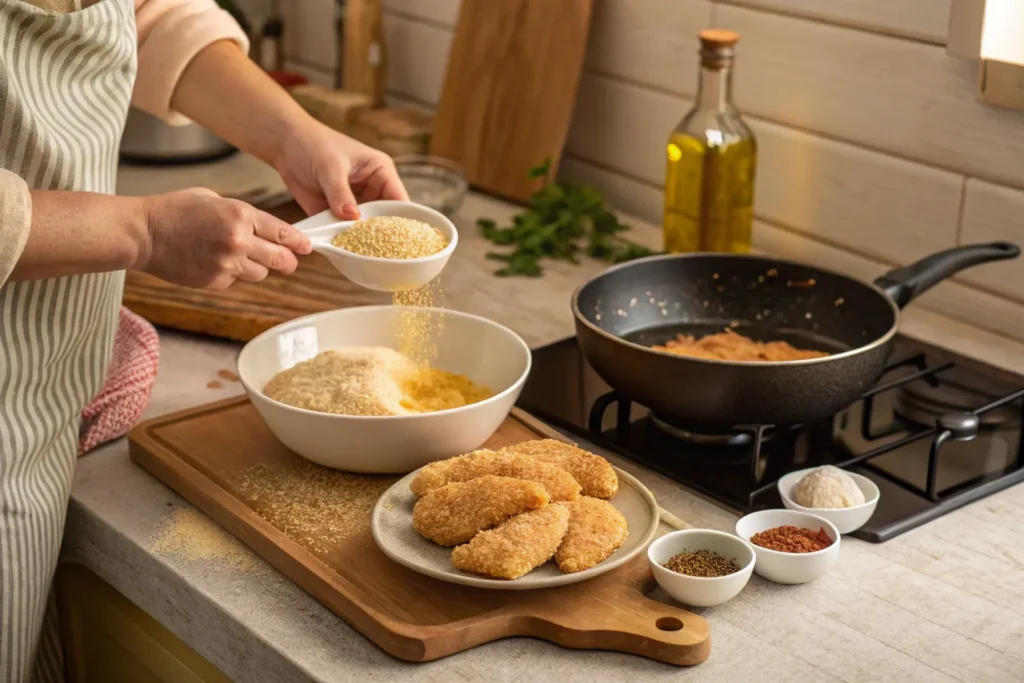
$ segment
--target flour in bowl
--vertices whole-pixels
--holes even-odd
[[[465,376],[416,364],[405,355],[384,347],[348,347],[324,352],[274,376],[264,388],[264,394],[273,400],[312,411],[345,415],[370,416],[405,415],[448,409],[476,403],[492,395],[489,390],[474,383]]]

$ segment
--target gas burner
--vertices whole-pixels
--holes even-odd
[[[712,433],[696,431],[676,424],[670,420],[661,418],[655,414],[650,414],[649,419],[651,424],[664,434],[687,443],[703,446],[734,447],[750,445],[754,440],[759,428],[753,426],[748,429],[738,429],[728,432]],[[769,441],[773,433],[769,430],[764,430],[762,438],[763,443]]]
[[[530,412],[579,437],[579,441],[635,461],[738,513],[781,506],[776,482],[789,472],[824,465],[842,467],[869,477],[882,491],[873,517],[853,535],[873,543],[885,541],[969,503],[1024,480],[1024,404],[1024,378],[996,379],[997,375],[915,347],[911,340],[899,338],[890,364],[878,384],[843,411],[821,421],[785,428],[743,425],[728,433],[708,433],[696,426],[658,416],[610,390],[583,357],[575,338],[533,351],[534,369],[519,401]]]
[[[929,427],[934,426],[948,414],[972,413],[979,407],[998,399],[1014,389],[1009,386],[1003,386],[993,381],[982,381],[976,376],[970,376],[955,367],[951,372],[942,374],[941,381],[914,381],[900,388],[893,398],[893,411],[905,420],[918,425]],[[985,431],[1004,429],[1019,429],[1021,425],[1020,411],[1011,405],[1004,405],[978,415],[978,429]]]

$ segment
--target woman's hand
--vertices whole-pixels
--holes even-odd
[[[275,162],[275,167],[300,206],[311,216],[328,208],[342,219],[352,220],[359,217],[357,203],[382,199],[408,200],[408,196],[391,159],[388,155],[341,134],[318,122],[309,119],[307,123],[297,128],[283,140],[280,153]]]
[[[308,254],[311,250],[309,240],[292,226],[241,201],[226,199],[207,189],[191,189],[143,198],[148,238],[135,267],[174,284],[207,289],[224,289],[237,279],[253,282],[263,280],[271,270],[290,274],[297,266],[296,254]]]

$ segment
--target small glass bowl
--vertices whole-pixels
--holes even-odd
[[[449,216],[457,212],[461,206],[468,190],[468,184],[463,168],[456,162],[443,158],[424,155],[405,155],[394,159],[398,173],[408,192],[412,202],[426,206]]]

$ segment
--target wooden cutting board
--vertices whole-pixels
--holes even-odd
[[[300,257],[300,267],[290,276],[272,274],[260,283],[237,281],[224,291],[195,290],[170,284],[147,274],[131,271],[127,273],[123,301],[125,306],[154,324],[175,329],[242,341],[247,341],[275,325],[309,314],[332,309],[391,302],[391,294],[364,289],[343,277],[326,259],[318,254]]]
[[[430,153],[461,162],[472,186],[509,198],[525,201],[538,184],[527,177],[528,169],[550,157],[555,172],[567,134],[584,57],[593,0],[560,0],[551,3],[534,0],[463,0],[451,48],[441,100],[436,113]]]
[[[391,303],[390,294],[363,289],[343,277],[319,254],[300,257],[297,271],[289,276],[271,274],[260,284],[237,281],[230,287],[221,291],[196,290],[170,284],[147,274],[131,271],[127,273],[123,301],[125,306],[156,325],[241,341],[247,341],[273,326],[301,316],[326,310],[355,306]],[[306,214],[293,202],[270,211],[290,224],[304,218]]]
[[[613,650],[641,655],[676,665],[695,665],[707,658],[710,648],[708,624],[699,616],[644,596],[654,585],[645,553],[618,569],[577,584],[533,591],[498,591],[454,585],[423,576],[389,560],[375,545],[370,534],[370,513],[376,494],[367,498],[366,490],[381,491],[399,478],[355,475],[313,466],[283,447],[271,434],[252,405],[243,396],[151,420],[136,427],[129,438],[132,459],[207,514],[297,584],[387,652],[407,661],[429,661],[512,635],[538,637],[569,648]],[[252,493],[252,471],[308,474],[313,467],[320,482],[346,503],[343,516],[323,521],[323,529],[310,529],[274,515],[297,498],[278,501]],[[534,418],[515,411],[486,445],[492,448],[548,436]],[[277,480],[268,490],[282,490]]]

